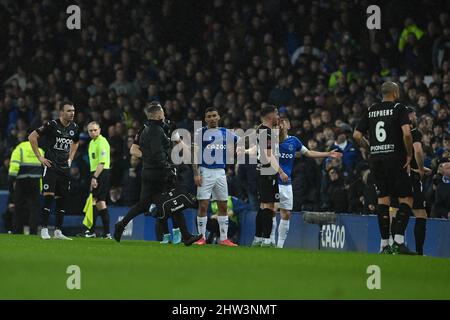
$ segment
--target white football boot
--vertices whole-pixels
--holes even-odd
[[[57,229],[56,229],[54,233],[54,238],[60,240],[72,240],[72,239],[67,237],[62,234],[61,230]]]
[[[41,231],[41,239],[46,240],[52,239],[51,238],[48,232],[48,228],[42,228]]]

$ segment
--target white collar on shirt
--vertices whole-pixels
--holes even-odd
[[[344,150],[346,147],[348,143],[346,139],[345,142],[341,144],[337,144],[336,142],[336,145],[342,150]]]

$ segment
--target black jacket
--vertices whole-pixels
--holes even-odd
[[[448,214],[450,211],[450,184],[448,183],[441,182],[437,187],[435,195],[435,202],[434,209],[432,213],[432,217],[435,218],[448,218]]]
[[[139,136],[139,143],[142,153],[142,162],[143,170],[165,170],[170,168],[170,164],[169,160],[171,148],[170,138],[166,135],[162,125],[163,125],[162,121],[149,120]]]

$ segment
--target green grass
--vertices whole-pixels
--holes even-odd
[[[0,299],[424,299],[450,299],[450,260],[428,257],[390,256],[372,254],[350,253],[285,249],[207,246],[203,247],[165,246],[153,242],[135,241],[124,241],[120,244],[110,240],[92,239],[76,239],[72,241],[45,241],[33,236],[22,236],[0,235]],[[65,272],[69,265],[78,265],[81,269],[81,290],[68,290],[65,284],[69,275]],[[366,270],[369,265],[378,265],[381,269],[381,290],[367,290],[366,283],[368,276]]]

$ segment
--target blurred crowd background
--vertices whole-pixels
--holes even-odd
[[[379,99],[380,84],[386,80],[400,82],[402,89],[402,102],[416,109],[426,157],[425,165],[434,171],[424,182],[427,198],[427,210],[432,216],[436,187],[443,181],[437,165],[450,155],[449,118],[450,90],[450,1],[310,1],[288,0],[247,1],[205,0],[188,1],[100,0],[64,1],[36,0],[0,0],[0,17],[3,29],[0,36],[0,189],[7,189],[7,173],[11,149],[31,131],[44,122],[58,117],[59,104],[66,97],[75,103],[77,123],[84,129],[79,150],[71,170],[73,179],[71,191],[74,211],[81,211],[89,186],[86,124],[93,119],[101,124],[102,133],[110,142],[112,155],[110,204],[131,205],[139,198],[140,162],[130,158],[128,150],[144,119],[143,108],[148,101],[157,100],[164,106],[167,116],[177,127],[193,130],[193,120],[202,120],[205,108],[211,106],[219,108],[223,127],[248,129],[260,124],[259,111],[264,104],[274,104],[291,119],[292,127],[290,134],[298,137],[311,150],[340,149],[344,155],[342,160],[317,160],[302,158],[296,162],[293,179],[294,193],[294,210],[333,210],[337,212],[370,213],[375,210],[376,196],[366,159],[368,154],[352,142],[351,133],[366,108]],[[230,194],[256,205],[256,175],[254,165],[228,168]],[[81,8],[81,30],[68,30],[66,7],[77,3]],[[377,3],[381,9],[381,30],[368,30],[366,7]],[[181,176],[193,187],[191,168],[184,166],[178,169]]]

